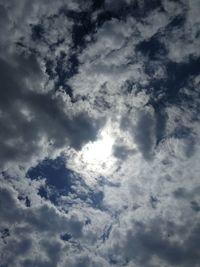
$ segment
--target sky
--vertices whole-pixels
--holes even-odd
[[[200,0],[69,0],[0,0],[0,267],[171,267],[200,267],[200,262],[200,93]]]

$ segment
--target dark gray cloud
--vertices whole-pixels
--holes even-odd
[[[151,114],[144,112],[142,112],[139,116],[138,120],[134,134],[135,134],[135,139],[137,143],[139,148],[145,159],[149,160],[153,156],[152,154],[155,137],[155,123],[153,118]]]
[[[113,152],[114,156],[122,160],[124,160],[130,155],[134,153],[134,150],[132,150],[122,145],[115,145],[113,148]]]
[[[1,152],[1,165],[15,161],[21,162],[29,160],[36,155],[41,152],[41,146],[45,144],[40,144],[41,138],[56,149],[64,146],[70,145],[76,149],[80,149],[82,145],[90,140],[95,140],[99,126],[99,122],[91,118],[85,113],[80,113],[71,118],[63,110],[64,107],[62,102],[57,101],[51,92],[43,93],[37,92],[37,88],[41,86],[42,78],[42,72],[36,59],[34,56],[16,56],[14,58],[13,66],[4,60],[0,61],[2,91],[1,92]]]

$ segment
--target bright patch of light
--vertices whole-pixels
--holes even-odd
[[[74,154],[73,158],[68,159],[68,166],[74,169],[83,176],[88,184],[93,184],[98,177],[103,176],[108,176],[114,171],[116,159],[113,155],[113,146],[116,140],[116,139],[113,133],[113,129],[109,121],[101,130],[98,135],[96,140],[93,142],[88,142],[82,149],[82,150]]]
[[[113,137],[109,134],[109,130],[108,129],[104,129],[100,134],[99,138],[98,140],[94,142],[90,142],[86,145],[84,147],[82,151],[82,157],[83,161],[89,164],[93,165],[100,164],[100,165],[108,163],[109,160],[112,154],[112,147],[114,143],[114,141]]]
[[[96,141],[87,143],[80,152],[79,155],[79,163],[81,162],[80,167],[81,165],[84,170],[88,178],[86,178],[86,179],[88,183],[93,183],[98,176],[105,175],[105,176],[109,175],[113,172],[114,164],[116,160],[113,155],[113,147],[115,140],[114,136],[112,134],[112,129],[110,124],[108,123],[100,132]]]
[[[82,176],[87,184],[91,185],[95,184],[98,179],[102,176],[111,181],[113,176],[118,167],[117,163],[118,159],[114,154],[114,148],[118,143],[130,149],[135,149],[135,145],[132,141],[132,137],[126,132],[120,130],[119,124],[118,120],[114,122],[110,120],[106,124],[100,131],[97,138],[94,142],[90,141],[83,147],[81,151],[76,151],[68,153],[67,159],[67,166],[74,170]]]

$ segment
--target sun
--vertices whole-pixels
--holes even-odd
[[[112,155],[112,148],[114,143],[114,139],[109,133],[108,129],[103,129],[100,134],[98,139],[94,142],[90,142],[86,145],[84,147],[82,151],[83,155],[83,160],[89,164],[99,164],[106,163]]]
[[[81,152],[81,159],[83,163],[85,163],[87,169],[91,171],[93,171],[97,173],[102,174],[106,173],[106,171],[108,171],[111,166],[113,162],[112,147],[113,149],[114,142],[115,140],[111,133],[111,129],[109,125],[106,125],[100,132],[96,141],[87,143],[83,148]]]
[[[95,141],[90,141],[82,147],[80,151],[71,150],[67,150],[66,153],[67,162],[66,163],[67,167],[73,170],[77,173],[81,175],[85,182],[89,185],[94,185],[98,182],[100,177],[103,177],[109,180],[112,180],[114,176],[113,175],[117,170],[119,165],[117,164],[119,161],[114,152],[115,148],[118,144],[122,146],[128,147],[130,150],[134,150],[136,147],[132,140],[132,136],[128,133],[121,130],[119,124],[121,120],[114,120],[108,119],[106,123],[99,132]]]
[[[93,184],[98,177],[103,176],[109,176],[113,171],[115,164],[116,159],[113,155],[113,147],[115,143],[115,136],[113,133],[113,128],[112,124],[108,121],[104,127],[100,130],[95,141],[91,141],[86,144],[81,150],[74,154],[73,158],[68,160],[68,166],[74,169],[83,176],[88,184]]]

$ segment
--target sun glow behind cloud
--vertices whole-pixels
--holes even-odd
[[[86,166],[86,168],[89,172],[93,172],[99,175],[104,175],[109,174],[111,170],[114,165],[115,160],[112,154],[112,150],[115,139],[111,131],[111,125],[108,123],[100,132],[96,141],[92,142],[90,142],[84,146],[80,154],[81,159],[82,163]]]
[[[123,150],[123,148],[128,149],[128,151],[135,151],[137,148],[132,136],[119,128],[120,119],[119,118],[116,120],[108,120],[104,127],[100,130],[95,141],[91,141],[84,145],[80,151],[70,150],[65,151],[67,160],[67,167],[73,170],[81,175],[89,186],[95,185],[99,178],[99,177],[103,176],[110,180],[115,181],[114,174],[118,168],[118,164],[121,159],[117,157],[115,151],[116,147]]]
[[[98,140],[94,142],[90,142],[86,145],[84,147],[82,151],[83,157],[82,155],[83,161],[84,161],[88,163],[89,165],[93,165],[100,164],[100,165],[108,163],[109,160],[112,155],[112,147],[114,143],[114,138],[109,134],[109,130],[107,129],[103,129],[101,132]]]
[[[86,183],[91,184],[95,183],[95,180],[100,176],[105,175],[109,175],[114,172],[115,167],[116,159],[113,155],[113,146],[116,140],[116,137],[113,131],[114,127],[110,121],[100,130],[97,139],[93,142],[88,142],[82,149],[82,150],[74,154],[73,158],[70,158],[68,162],[68,166],[80,173],[85,179]]]

